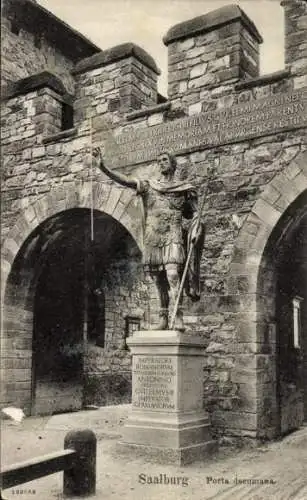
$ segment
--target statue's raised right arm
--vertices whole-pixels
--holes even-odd
[[[93,151],[93,156],[97,162],[97,166],[99,167],[101,171],[105,173],[109,178],[125,187],[129,187],[135,189],[137,189],[137,182],[136,180],[132,178],[132,179],[129,178],[123,174],[111,170],[105,165],[100,148],[95,148]]]

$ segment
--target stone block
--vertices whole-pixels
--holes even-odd
[[[200,63],[202,64],[198,64],[193,67],[190,72],[190,77],[191,79],[204,75],[206,71],[207,67],[207,63]]]
[[[296,47],[305,42],[306,42],[306,33],[303,31],[299,32],[296,32],[288,34],[285,41],[286,53],[286,63],[287,63],[291,64],[291,60],[287,58],[287,53],[291,47]]]
[[[239,402],[237,410],[245,412],[257,413],[259,410],[259,400],[257,400],[257,392],[253,377],[251,375],[251,381],[247,375],[245,381],[238,384],[239,388],[238,396]]]
[[[132,455],[144,459],[144,457],[151,462],[167,465],[170,464],[181,466],[187,465],[196,462],[207,460],[215,456],[217,449],[217,443],[213,440],[202,445],[183,447],[178,449],[163,447],[148,446],[124,443],[118,443],[117,448],[120,454],[126,455],[128,457]]]
[[[187,54],[182,51],[183,52],[177,52],[173,54],[168,53],[168,65],[170,66],[179,62],[181,62],[189,55],[190,51]],[[194,57],[193,55],[192,57]]]
[[[197,114],[201,113],[202,109],[202,103],[200,102],[198,102],[189,106],[188,111],[189,116],[196,114]]]
[[[193,79],[188,82],[188,89],[198,89],[202,88],[206,86],[215,84],[218,81],[216,75],[209,73],[206,74],[200,77],[196,78]]]
[[[180,83],[179,81],[178,92],[178,93],[182,94],[186,92],[187,88],[188,85],[186,81],[181,81]]]
[[[24,216],[26,220],[27,220],[29,224],[33,224],[37,225],[38,224],[38,220],[36,218],[36,214],[34,208],[30,205],[24,212]]]
[[[276,189],[280,191],[285,199],[288,200],[288,204],[292,203],[300,193],[301,191],[300,187],[297,187],[293,182],[289,182],[289,179],[282,173],[281,173],[273,179],[271,185]]]
[[[291,74],[299,76],[307,74],[307,57],[303,58],[301,58],[297,60],[292,62],[291,67]]]
[[[150,115],[147,120],[148,125],[151,126],[157,125],[161,123],[163,123],[164,119],[163,118],[163,113],[156,113],[151,115]]]
[[[183,69],[181,70],[175,71],[170,73],[168,81],[170,83],[181,80],[188,80],[189,78],[189,69]]]
[[[212,425],[219,427],[221,429],[237,429],[241,432],[245,430],[250,431],[257,431],[257,413],[251,413],[235,411],[215,411],[212,415]]]
[[[256,203],[253,209],[253,212],[266,224],[271,226],[273,228],[281,216],[281,214],[273,205],[269,203],[265,200],[260,198]]]
[[[213,60],[208,63],[208,71],[213,72],[223,69],[225,69],[229,67],[230,65],[230,58],[229,54],[224,56]]]
[[[220,37],[218,31],[213,31],[209,32],[204,34],[205,35],[200,35],[196,37],[196,46],[203,46],[203,51],[205,46],[209,46],[214,44],[220,41]]]
[[[32,158],[36,158],[44,156],[45,152],[45,148],[44,146],[40,146],[40,147],[33,148],[32,153]]]
[[[110,191],[108,198],[105,203],[105,210],[107,210],[107,213],[112,214],[122,194],[123,190],[121,189],[115,188],[113,187]]]
[[[31,366],[27,368],[15,368],[17,367],[7,368],[5,371],[4,368],[0,368],[1,380],[5,380],[5,376],[8,381],[16,383],[20,382],[31,381]]]
[[[307,187],[307,175],[306,175],[303,173],[299,173],[294,177],[292,181],[293,183],[296,187],[299,193],[300,190],[301,191],[303,186]]]
[[[165,455],[175,463],[182,465],[208,453],[215,446],[210,434],[210,425],[207,413],[202,408],[202,381],[199,375],[204,364],[203,351],[204,341],[195,336],[168,330],[162,331],[143,331],[135,333],[127,342],[132,352],[133,363],[132,376],[132,411],[125,426],[121,446],[123,450],[135,450],[141,452],[152,459],[163,463]]]
[[[185,59],[187,60],[191,59],[196,58],[204,54],[204,48],[202,47],[195,47],[191,49],[186,53]]]
[[[17,253],[19,249],[19,247],[15,240],[11,238],[7,238],[6,241],[5,245],[5,249],[6,257],[11,263],[12,264]],[[2,247],[2,258],[4,258],[4,252],[3,254],[4,249]]]
[[[27,369],[31,368],[32,364],[32,362],[31,358],[27,358],[23,359],[19,357],[3,357],[1,361],[1,364],[2,368],[9,369]]]
[[[106,102],[99,104],[96,108],[97,115],[98,114],[103,114],[107,112],[108,110],[108,102]]]
[[[185,40],[177,43],[177,47],[176,48],[178,52],[185,51],[187,51],[191,49],[195,46],[195,40],[192,36],[192,38],[188,38]]]
[[[295,89],[299,89],[307,86],[307,75],[301,75],[303,76],[298,76],[293,78],[294,88]]]

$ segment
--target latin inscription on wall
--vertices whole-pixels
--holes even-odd
[[[134,407],[139,408],[157,410],[171,410],[175,409],[175,378],[176,374],[175,359],[163,356],[133,356],[133,386],[132,403]]]
[[[154,160],[159,153],[166,150],[174,154],[182,153],[193,150],[204,149],[220,145],[242,141],[250,138],[273,134],[284,131],[307,126],[307,89],[302,89],[285,94],[278,94],[264,99],[254,100],[210,113],[203,113],[163,124],[122,133],[113,140],[108,141],[105,145],[105,151],[107,162],[122,165],[134,164]]]

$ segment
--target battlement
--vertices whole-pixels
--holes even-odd
[[[36,103],[35,129],[44,139],[50,135],[57,135],[72,127],[83,127],[91,118],[95,130],[101,126],[101,119],[105,118],[118,125],[128,122],[139,126],[143,123],[154,125],[180,117],[215,111],[239,102],[240,96],[247,89],[253,89],[253,95],[257,97],[265,96],[276,88],[295,90],[306,86],[306,50],[303,42],[306,36],[306,26],[303,21],[307,3],[302,0],[280,2],[285,11],[285,68],[271,75],[259,75],[259,45],[264,41],[253,21],[236,5],[228,5],[173,26],[168,30],[163,39],[168,51],[168,96],[164,99],[158,92],[158,78],[161,73],[153,57],[141,47],[133,43],[125,43],[102,50],[45,9],[30,0],[6,0],[3,10],[4,35],[3,72],[7,85],[3,92],[3,98],[7,101],[15,99],[22,95],[31,94]],[[14,66],[23,77],[19,79],[15,74],[8,75],[12,65],[10,58],[14,51],[27,48],[27,54],[23,56],[27,63],[22,70],[20,64]],[[39,44],[35,24],[39,25]],[[42,96],[44,92],[44,111],[42,115]],[[39,91],[39,95],[33,96],[33,91]],[[22,53],[18,59],[23,60]]]
[[[25,95],[27,77],[37,83],[45,72],[57,78],[56,94],[62,83],[65,89],[57,93],[71,95],[75,124],[79,125],[90,118],[109,116],[117,123],[128,118],[130,122],[139,118],[138,110],[146,114],[147,108],[152,122],[164,121],[164,117],[190,115],[215,110],[217,96],[224,102],[231,102],[228,96],[251,82],[252,86],[263,86],[267,75],[259,76],[259,46],[264,40],[252,20],[236,5],[229,5],[178,24],[169,29],[163,39],[168,51],[168,96],[164,99],[158,92],[158,78],[161,73],[153,57],[142,48],[132,43],[124,43],[106,50],[102,50],[45,9],[30,0],[6,0],[3,10],[3,22],[5,27],[3,57],[3,78],[9,84],[4,93],[6,100],[13,89],[22,88]],[[307,3],[302,0],[293,2],[282,1],[285,12],[285,70],[289,78],[294,78],[294,88],[302,87],[306,82],[306,50],[303,42],[306,36],[306,28],[302,19]],[[23,69],[19,63],[10,74],[12,53],[27,48],[24,60],[29,60]],[[166,101],[170,103],[163,114],[159,105]],[[157,105],[157,117],[153,117]],[[21,77],[17,78],[16,67]],[[18,59],[23,60],[22,53]]]

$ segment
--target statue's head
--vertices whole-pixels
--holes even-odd
[[[176,158],[169,153],[167,152],[163,152],[157,157],[157,161],[160,168],[161,173],[164,175],[170,174],[174,174],[177,165]]]

